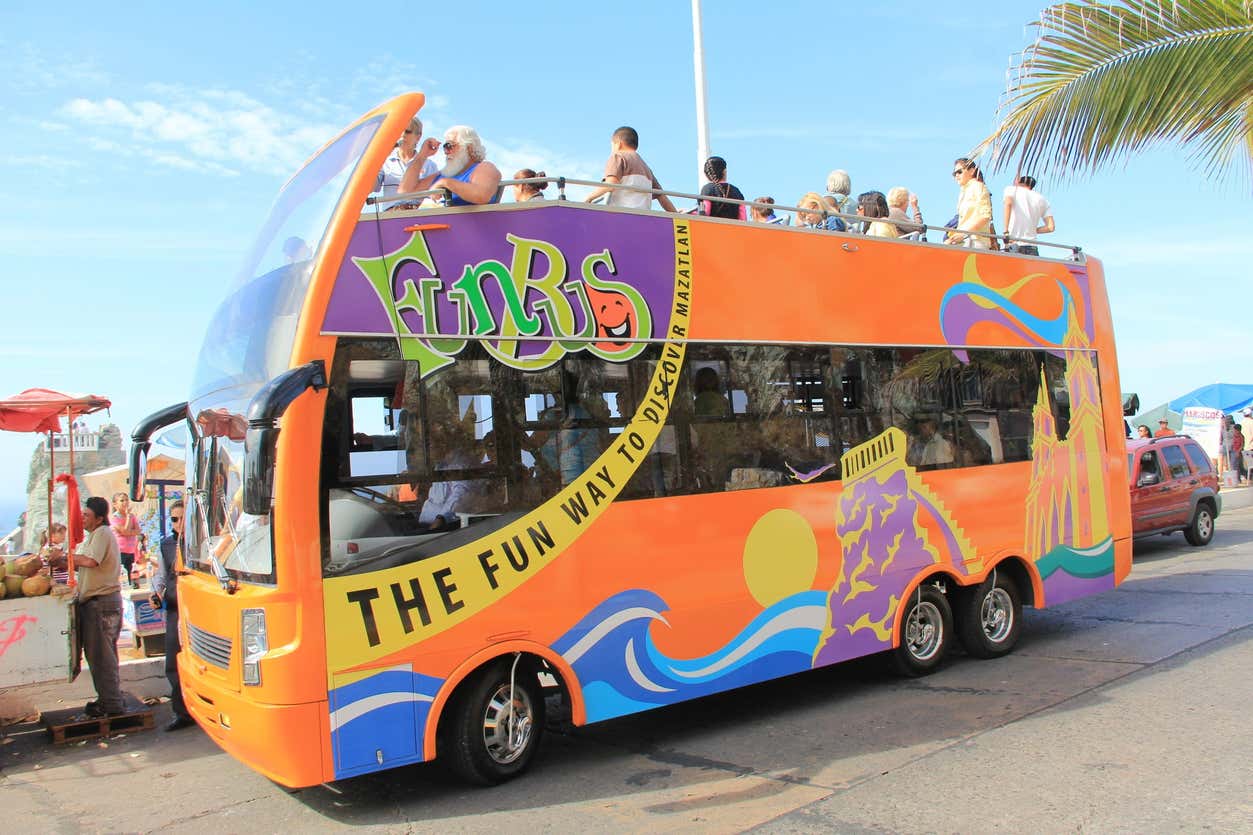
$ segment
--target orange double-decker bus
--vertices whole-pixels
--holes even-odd
[[[182,419],[191,427],[179,667],[186,704],[200,726],[233,756],[283,785],[306,786],[437,757],[474,782],[501,782],[528,767],[555,704],[579,726],[880,652],[910,676],[932,672],[956,643],[978,658],[1007,654],[1019,638],[1023,605],[1042,607],[1115,587],[1132,565],[1123,425],[1110,313],[1100,263],[1077,252],[1066,261],[798,228],[553,201],[412,210],[366,204],[380,166],[423,99],[411,93],[370,112],[315,156],[283,189],[247,263],[206,333],[189,400],[154,416],[137,429],[133,463],[139,476],[148,433]]]

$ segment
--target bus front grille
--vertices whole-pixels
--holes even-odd
[[[188,622],[187,627],[191,652],[206,662],[222,669],[229,669],[232,647],[232,640],[201,629]]]

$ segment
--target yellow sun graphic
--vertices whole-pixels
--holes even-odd
[[[818,565],[818,550],[816,538],[810,525],[799,513],[784,509],[774,509],[763,515],[754,525],[745,542],[743,558],[746,585],[756,601],[765,608],[793,594],[810,589],[813,584]]]

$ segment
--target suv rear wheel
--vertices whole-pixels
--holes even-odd
[[[1211,540],[1214,533],[1214,521],[1213,510],[1208,502],[1202,501],[1197,504],[1192,520],[1184,532],[1186,540],[1193,546],[1206,546]]]

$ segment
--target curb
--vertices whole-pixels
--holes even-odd
[[[1221,489],[1218,494],[1222,500],[1222,512],[1253,506],[1253,487],[1247,486],[1240,487],[1226,487]]]
[[[15,687],[0,691],[0,725],[8,718],[25,717],[37,712],[81,706],[96,696],[90,672],[85,667],[74,682],[56,681]],[[141,700],[169,696],[170,687],[164,673],[164,656],[122,661],[119,665],[122,690],[129,692]]]

